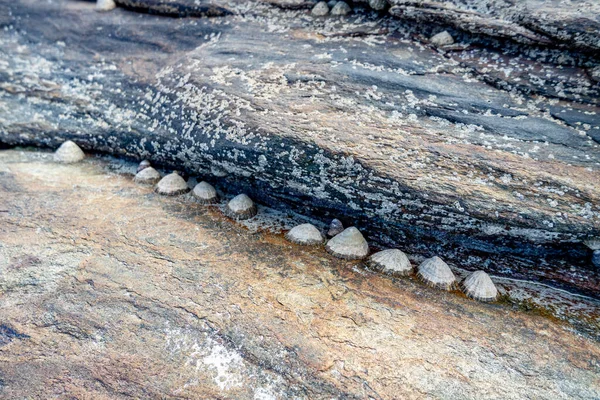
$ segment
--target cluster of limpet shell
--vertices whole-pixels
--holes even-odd
[[[340,16],[346,15],[352,12],[352,9],[346,1],[341,1],[332,0],[328,1],[320,1],[315,4],[311,10],[311,15],[315,17],[322,17],[327,15]],[[386,9],[389,5],[388,0],[365,0],[361,2],[368,3],[373,10],[382,11]]]
[[[338,258],[350,260],[364,260],[369,254],[369,245],[360,231],[354,226],[345,228],[340,220],[333,219],[326,235],[331,238],[325,244],[326,251]],[[190,191],[186,181],[177,170],[163,177],[153,168],[148,160],[142,160],[137,168],[134,179],[135,183],[154,185],[154,191],[159,194],[169,196],[181,195]],[[427,285],[445,290],[454,290],[458,285],[458,281],[449,266],[437,255],[424,261],[418,266],[416,274]],[[406,276],[413,273],[413,268],[406,254],[397,249],[388,249],[372,254],[366,262],[369,267],[389,275]],[[498,291],[488,274],[483,271],[475,271],[460,283],[460,287],[468,297],[481,301],[495,301],[498,296]],[[224,215],[237,220],[244,220],[256,216],[258,212],[257,206],[247,194],[240,194],[229,200],[224,209]],[[285,236],[287,240],[296,244],[309,246],[322,245],[325,241],[324,235],[313,224],[305,223],[292,228]],[[65,163],[73,163],[85,159],[85,154],[73,141],[65,141],[54,153],[55,161]],[[201,204],[211,205],[219,203],[219,197],[214,187],[206,182],[199,182],[192,191],[192,196]],[[596,265],[600,264],[600,239],[594,238],[584,242],[593,252],[592,262]]]
[[[449,291],[460,287],[467,296],[473,299],[481,301],[495,301],[498,296],[498,291],[488,274],[483,271],[477,271],[471,274],[459,285],[456,277],[450,268],[440,257],[435,256],[425,260],[418,266],[416,274],[419,279],[429,286]],[[369,255],[369,246],[364,237],[356,227],[344,228],[340,220],[334,218],[328,229],[327,236],[332,237],[326,243],[325,247],[327,252],[338,258],[350,260],[363,260]],[[405,253],[398,249],[388,249],[371,254],[364,263],[374,270],[393,276],[407,276],[413,273],[413,266]],[[319,245],[323,243],[323,235],[313,224],[305,223],[293,228],[285,234],[286,239],[294,243],[302,245]]]

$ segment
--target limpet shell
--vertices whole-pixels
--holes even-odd
[[[333,219],[330,224],[329,230],[328,230],[327,234],[330,238],[335,236],[342,232],[343,232],[344,228],[342,223],[341,221],[337,219]]]
[[[148,167],[141,170],[136,174],[134,178],[134,182],[141,184],[153,185],[157,183],[161,180],[161,174],[152,167]]]
[[[327,242],[326,249],[329,253],[339,258],[351,260],[363,259],[368,255],[369,251],[368,243],[360,232],[356,227],[349,227],[342,232],[331,239]]]
[[[588,248],[594,251],[599,250],[600,250],[600,238],[592,238],[594,239],[589,239],[583,242]]]
[[[95,9],[98,11],[109,11],[113,9],[117,6],[114,0],[97,0]]]
[[[293,228],[285,234],[286,239],[294,243],[302,245],[317,245],[322,244],[324,240],[322,235],[320,231],[313,225],[309,223],[305,223],[297,226]]]
[[[367,261],[367,265],[372,268],[391,275],[396,275],[403,276],[410,275],[413,269],[409,260],[405,253],[397,249],[387,249],[389,250],[384,250],[371,255]]]
[[[155,192],[162,195],[173,196],[182,194],[188,192],[189,188],[185,180],[177,173],[173,172],[173,173],[167,175],[161,179],[158,183],[155,188]]]
[[[146,168],[150,167],[151,165],[150,161],[146,160],[142,160],[144,161],[141,161],[137,168],[136,172],[139,172]]]
[[[228,217],[240,220],[248,219],[254,217],[258,211],[256,206],[252,200],[245,194],[240,194],[229,201],[225,208],[225,213]]]
[[[54,156],[55,161],[63,163],[75,163],[80,161],[85,158],[85,154],[78,145],[71,141],[67,140],[55,151]]]
[[[331,10],[331,15],[335,15],[342,16],[349,14],[352,11],[350,7],[346,2],[342,1],[338,1],[333,7]]]
[[[418,268],[417,274],[420,279],[430,286],[446,290],[450,290],[456,286],[456,280],[455,276],[449,267],[442,259],[435,255],[434,257],[427,259],[420,264]]]
[[[311,13],[314,16],[319,17],[327,15],[329,12],[329,7],[325,1],[320,1],[312,8]]]
[[[431,37],[430,40],[431,43],[437,46],[443,46],[450,45],[454,43],[454,39],[453,38],[447,31],[443,31]]]
[[[199,203],[204,204],[214,204],[218,202],[218,195],[214,187],[208,183],[204,181],[197,184],[194,188],[192,192],[193,196]]]
[[[386,0],[369,0],[369,4],[371,8],[377,11],[380,11],[385,9],[387,5],[388,4]]]
[[[488,301],[495,301],[498,296],[498,292],[493,282],[487,273],[483,271],[475,271],[464,280],[461,284],[462,289],[467,296],[476,300],[487,302]]]

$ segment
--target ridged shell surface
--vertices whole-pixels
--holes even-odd
[[[360,232],[356,227],[349,227],[342,232],[331,239],[327,242],[326,249],[329,253],[337,257],[350,260],[363,259],[368,255],[369,249],[368,243]]]
[[[160,173],[152,167],[148,167],[141,170],[136,174],[134,178],[134,182],[141,184],[148,184],[153,185],[160,181],[161,177]]]
[[[496,301],[498,294],[498,292],[494,284],[488,274],[483,271],[475,271],[464,280],[461,285],[466,295],[474,299],[481,301]]]
[[[193,196],[202,204],[214,204],[218,202],[218,195],[214,187],[208,183],[203,181],[197,184],[194,188],[192,192]]]
[[[297,226],[291,229],[285,236],[288,240],[294,243],[304,245],[315,245],[322,244],[324,240],[322,235],[320,231],[313,225],[309,223],[305,223]]]
[[[171,173],[162,178],[158,183],[155,188],[155,190],[158,194],[170,196],[180,195],[189,191],[186,181],[177,173]]]
[[[312,8],[311,13],[313,16],[317,16],[318,17],[327,15],[329,12],[329,8],[328,4],[324,1],[320,1]]]
[[[236,219],[242,220],[247,219],[254,217],[257,213],[257,208],[253,201],[245,194],[240,194],[229,201],[229,202],[225,208],[225,214],[230,217]]]
[[[85,155],[79,146],[71,141],[66,141],[55,151],[54,156],[55,161],[63,163],[75,163],[80,161],[84,159]]]
[[[338,1],[333,7],[331,10],[331,15],[337,15],[341,16],[349,14],[352,11],[349,5],[343,1]]]
[[[367,263],[371,268],[382,271],[382,272],[393,275],[403,275],[401,276],[409,275],[412,271],[412,266],[406,254],[397,249],[388,249],[376,253],[370,256]]]
[[[430,38],[431,43],[437,46],[443,46],[450,45],[454,43],[454,39],[453,38],[447,31],[443,31],[431,37],[431,40]]]
[[[594,251],[599,250],[600,250],[600,240],[599,238],[595,238],[593,239],[589,239],[585,241],[584,242],[585,245],[590,249]]]
[[[428,259],[419,265],[417,274],[424,282],[433,287],[449,290],[455,287],[456,279],[453,273],[449,267],[441,258],[435,256]]]

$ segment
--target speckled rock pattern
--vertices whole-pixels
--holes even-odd
[[[284,210],[313,214],[324,221],[342,217],[346,226],[355,225],[381,245],[428,257],[437,253],[455,264],[472,269],[485,262],[486,271],[530,278],[598,293],[598,274],[582,280],[573,278],[570,268],[591,269],[590,251],[580,242],[586,237],[600,235],[600,190],[597,181],[600,158],[599,85],[589,76],[598,61],[575,45],[572,49],[521,47],[504,43],[501,52],[452,30],[456,47],[440,51],[429,44],[430,35],[450,27],[408,22],[357,7],[345,18],[312,18],[309,3],[219,1],[229,12],[215,17],[173,18],[144,14],[122,6],[108,13],[95,13],[93,1],[3,1],[0,65],[0,142],[7,145],[33,145],[56,148],[64,139],[75,139],[85,150],[141,159],[148,158],[157,168],[180,169],[207,180],[220,176],[231,195],[244,192],[259,202]]]
[[[130,175],[110,172],[99,159],[89,158],[81,164],[54,164],[51,153],[0,152],[0,399],[76,398],[81,399],[213,399],[220,398],[253,399],[418,399],[424,396],[434,399],[599,399],[600,346],[553,320],[513,310],[503,305],[481,303],[427,287],[411,279],[397,280],[355,268],[353,263],[327,255],[322,248],[293,246],[279,234],[253,233],[222,216],[216,209],[189,203],[185,197],[163,197],[133,182]]]

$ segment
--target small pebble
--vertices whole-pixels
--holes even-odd
[[[330,238],[335,236],[342,232],[343,232],[344,228],[342,222],[338,219],[333,219],[330,224],[329,230],[328,230],[327,234]]]

